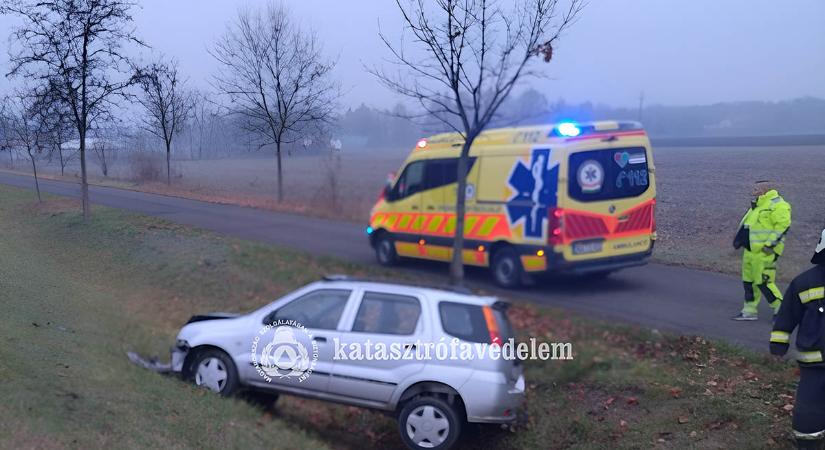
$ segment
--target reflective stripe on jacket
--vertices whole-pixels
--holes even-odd
[[[784,355],[788,350],[791,333],[797,328],[796,346],[798,351],[798,361],[801,366],[825,366],[823,359],[825,355],[825,265],[819,265],[797,276],[791,283],[787,290],[774,324],[770,339],[770,349],[773,354]]]
[[[791,205],[780,196],[776,190],[771,190],[758,198],[742,219],[741,224],[748,232],[749,249],[755,252],[760,251],[765,247],[772,248],[776,254],[781,255],[784,249],[784,238],[791,224]]]

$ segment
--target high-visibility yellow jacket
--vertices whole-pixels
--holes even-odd
[[[781,197],[776,190],[771,190],[759,197],[745,215],[740,223],[740,230],[744,229],[748,241],[744,244],[750,251],[759,252],[765,247],[771,248],[777,255],[781,255],[784,249],[784,238],[791,224],[791,205]]]

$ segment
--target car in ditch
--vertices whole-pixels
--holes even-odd
[[[210,314],[193,316],[180,331],[172,351],[171,371],[225,396],[241,390],[254,390],[272,395],[289,394],[379,410],[397,418],[401,439],[410,448],[446,449],[454,445],[466,423],[508,424],[514,422],[524,398],[525,381],[521,362],[517,358],[491,357],[491,353],[457,354],[456,347],[494,348],[514,338],[506,313],[507,304],[494,298],[453,291],[362,280],[335,275],[307,285],[247,314]],[[442,354],[440,344],[450,352]]]

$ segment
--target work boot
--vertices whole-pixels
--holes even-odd
[[[744,313],[737,314],[739,315],[733,317],[732,320],[737,321],[755,321],[759,319],[756,315]]]

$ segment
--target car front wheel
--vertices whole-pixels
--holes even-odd
[[[461,432],[462,419],[457,412],[456,408],[438,397],[425,396],[416,398],[405,405],[399,414],[398,420],[401,437],[406,446],[411,449],[430,449],[445,450],[451,448],[457,441]]]
[[[193,362],[193,376],[195,384],[199,386],[205,387],[212,391],[220,394],[226,396],[233,394],[237,389],[238,385],[238,377],[235,365],[231,358],[224,352],[217,350],[207,350],[199,353]]]

